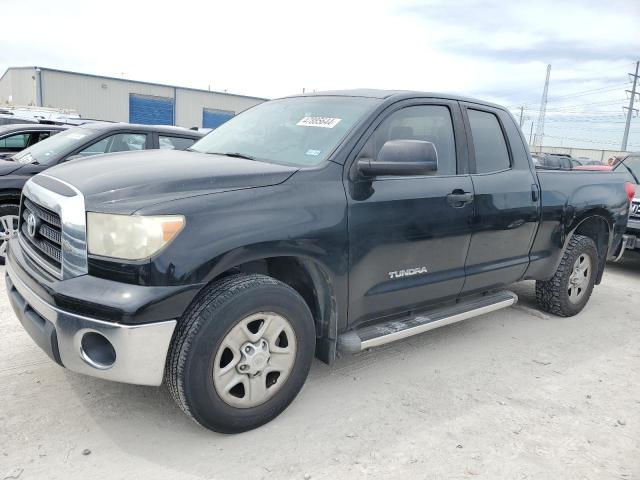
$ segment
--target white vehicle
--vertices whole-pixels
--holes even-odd
[[[17,106],[13,107],[2,108],[8,113],[14,115],[17,117],[28,118],[38,120],[56,120],[77,119],[81,118],[77,111],[70,109],[62,109],[42,107],[26,106]]]

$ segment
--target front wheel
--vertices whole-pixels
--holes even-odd
[[[0,264],[4,264],[5,260],[7,245],[9,239],[16,235],[18,231],[19,209],[19,205],[0,205]]]
[[[228,276],[213,283],[193,303],[183,317],[174,336],[168,357],[166,379],[173,397],[184,412],[204,427],[223,433],[237,433],[255,428],[271,420],[281,413],[295,397],[304,383],[312,361],[315,345],[315,331],[312,316],[307,305],[300,295],[289,286],[270,277],[253,274]]]
[[[598,253],[594,242],[591,238],[581,235],[574,235],[571,239],[567,248],[564,253],[555,275],[549,281],[536,281],[536,298],[539,305],[542,309],[550,313],[561,316],[574,316],[583,309],[590,297],[595,283],[598,265]]]

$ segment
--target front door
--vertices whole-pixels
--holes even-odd
[[[374,162],[381,147],[388,140],[412,139],[434,142],[438,156],[438,170],[431,176],[386,176],[367,180],[354,174],[351,168],[347,187],[350,249],[349,304],[349,323],[354,324],[385,315],[392,315],[423,306],[435,300],[459,295],[464,283],[464,264],[470,240],[473,211],[473,188],[470,175],[466,173],[466,152],[464,142],[464,127],[458,102],[439,101],[397,104],[383,113],[356,149],[356,158],[370,158]]]

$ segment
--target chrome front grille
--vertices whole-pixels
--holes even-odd
[[[56,278],[64,280],[88,273],[86,237],[86,215],[84,197],[75,187],[55,177],[45,174],[39,174],[31,179],[25,184],[21,201],[21,212],[19,223],[18,239],[26,257],[43,270]]]
[[[19,233],[22,244],[28,246],[27,251],[30,257],[38,264],[50,273],[60,278],[62,274],[61,220],[58,214],[35,203],[23,196],[22,199],[22,213],[19,225]],[[35,227],[30,231],[28,224],[30,216],[35,219]]]

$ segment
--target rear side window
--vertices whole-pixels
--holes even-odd
[[[510,168],[510,161],[506,142],[501,128],[498,119],[495,114],[477,110],[467,109],[475,153],[476,173],[487,173],[500,171]]]
[[[159,135],[159,149],[167,149],[184,150],[188,148],[195,143],[195,140],[190,138],[167,136]]]

